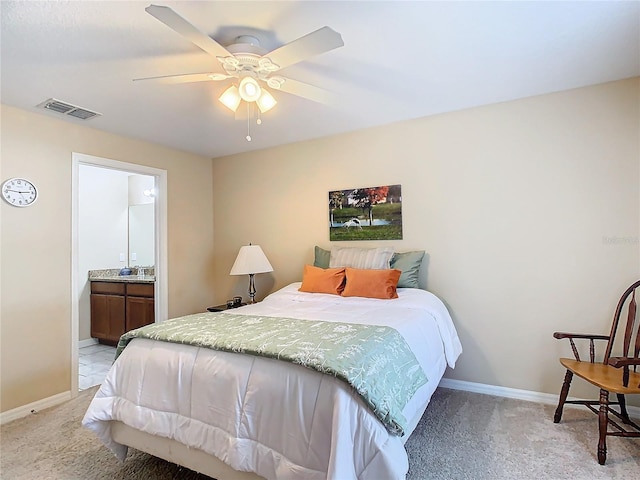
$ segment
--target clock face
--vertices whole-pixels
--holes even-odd
[[[38,196],[37,189],[34,184],[27,180],[20,178],[13,178],[4,182],[2,186],[2,196],[11,205],[19,207],[25,207],[33,204],[36,200]]]

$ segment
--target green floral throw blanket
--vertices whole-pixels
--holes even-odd
[[[392,434],[402,435],[406,426],[406,420],[402,414],[403,408],[419,387],[426,383],[427,379],[415,356],[399,333],[391,327],[235,314],[219,312],[196,314],[149,325],[126,333],[120,338],[116,354],[116,360],[132,338],[143,338],[191,345],[223,351],[255,355],[287,361],[336,377],[348,383],[361,397]]]

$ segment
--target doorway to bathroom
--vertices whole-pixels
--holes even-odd
[[[167,256],[166,193],[166,170],[81,154],[74,153],[72,160],[73,165],[72,210],[72,323],[71,327],[72,363],[72,380],[71,391],[75,396],[78,391],[102,382],[113,359],[114,349],[98,343],[91,335],[91,312],[90,303],[91,283],[88,279],[89,272],[105,272],[113,274],[130,267],[135,271],[145,271],[147,280],[152,273],[155,308],[155,321],[166,318],[168,301],[166,287]]]

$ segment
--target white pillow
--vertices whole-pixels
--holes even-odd
[[[390,261],[394,253],[394,247],[367,248],[347,247],[337,247],[335,246],[331,248],[329,268],[343,267],[347,267],[359,269],[390,269]]]

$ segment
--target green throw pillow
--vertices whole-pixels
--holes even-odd
[[[315,253],[314,266],[325,269],[329,268],[331,251],[323,249],[315,245]]]
[[[419,271],[425,252],[423,251],[411,251],[413,252],[394,253],[390,263],[390,267],[401,270],[402,273],[398,282],[397,287],[406,288],[419,288]]]

